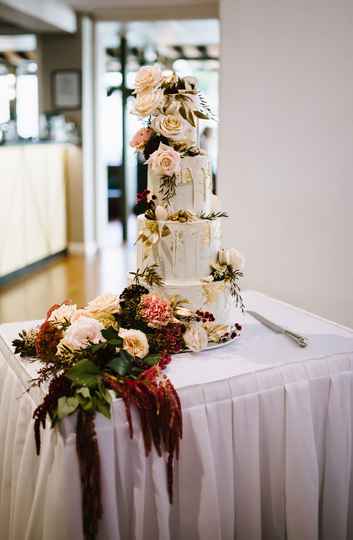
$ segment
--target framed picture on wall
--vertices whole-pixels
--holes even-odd
[[[56,70],[52,72],[52,92],[53,108],[56,110],[76,110],[81,108],[81,71],[76,69],[64,69],[60,70]]]

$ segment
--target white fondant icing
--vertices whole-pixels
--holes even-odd
[[[175,195],[169,202],[169,209],[174,211],[182,209],[192,211],[196,213],[207,212],[211,209],[212,181],[211,169],[209,160],[206,155],[199,155],[197,156],[186,156],[181,158],[181,170],[176,179],[176,191]],[[167,205],[160,199],[160,176],[153,172],[149,163],[148,168],[148,189],[158,197],[158,204],[165,206]]]
[[[209,221],[200,219],[192,222],[182,223],[171,221],[157,221],[159,228],[167,227],[171,233],[166,236],[162,236],[152,249],[147,248],[139,241],[137,245],[137,265],[141,268],[151,264],[158,264],[160,274],[164,280],[180,280],[178,281],[201,279],[207,277],[210,273],[210,265],[216,262],[221,245],[221,224],[220,220]],[[138,231],[143,230],[147,221],[142,214],[138,219]]]

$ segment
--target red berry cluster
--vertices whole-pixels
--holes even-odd
[[[203,312],[203,311],[198,310],[194,313],[196,313],[196,320],[202,322],[214,322],[215,320],[215,318],[213,314],[207,311]]]
[[[241,330],[242,330],[242,326],[238,323],[235,323],[230,334],[230,338],[232,339],[238,336]]]
[[[148,198],[148,196],[150,193],[150,191],[146,189],[142,191],[137,193],[137,203],[147,202]]]

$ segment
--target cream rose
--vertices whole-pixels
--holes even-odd
[[[245,258],[238,250],[234,248],[228,249],[221,249],[218,254],[218,260],[221,265],[225,265],[224,264],[232,266],[235,270],[242,271],[244,267],[245,263]]]
[[[138,94],[144,92],[150,91],[156,88],[156,87],[160,82],[162,78],[162,74],[160,68],[157,66],[144,66],[139,69],[136,75],[135,80],[135,92]]]
[[[184,136],[187,129],[186,125],[182,118],[179,114],[169,114],[165,115],[160,115],[154,119],[152,125],[154,130],[166,137],[171,139],[175,139],[179,137]]]
[[[77,310],[77,306],[73,304],[66,304],[64,303],[58,308],[52,311],[52,312],[48,320],[51,321],[60,323],[64,323],[65,321],[70,322],[73,316]]]
[[[171,176],[176,173],[180,171],[180,154],[170,147],[160,142],[159,149],[152,153],[148,160],[146,162],[147,164],[151,164],[152,170],[158,174],[162,175]]]
[[[61,344],[65,345],[71,349],[76,350],[80,350],[86,348],[91,343],[97,344],[97,343],[105,341],[105,338],[103,337],[101,332],[104,327],[100,322],[93,318],[81,316],[78,320],[73,323],[65,332]]]
[[[150,116],[161,104],[163,99],[163,95],[161,91],[157,90],[158,91],[148,92],[138,94],[135,100],[134,111],[133,111],[137,116],[143,117]]]
[[[95,314],[100,312],[108,314],[113,314],[119,312],[120,308],[118,296],[113,294],[108,293],[98,296],[94,300],[90,301],[85,309],[87,311],[90,313]]]
[[[128,329],[120,328],[119,332],[119,336],[123,339],[123,349],[127,351],[131,355],[142,359],[147,355],[149,351],[149,347],[147,338],[145,334],[140,330]]]
[[[195,352],[201,351],[203,349],[207,347],[208,341],[208,336],[206,331],[200,322],[193,322],[186,331],[183,335],[184,342],[189,349]]]

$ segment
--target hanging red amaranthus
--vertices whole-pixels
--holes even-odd
[[[153,444],[160,457],[163,449],[168,453],[167,468],[168,491],[170,504],[173,500],[173,468],[174,458],[179,459],[179,446],[182,435],[182,415],[179,397],[172,383],[162,372],[160,366],[154,366],[143,372],[138,380],[123,380],[108,374],[104,376],[104,383],[120,395],[124,401],[129,427],[131,439],[134,433],[131,412],[131,406],[135,406],[139,414],[144,442],[146,457],[150,452]]]

